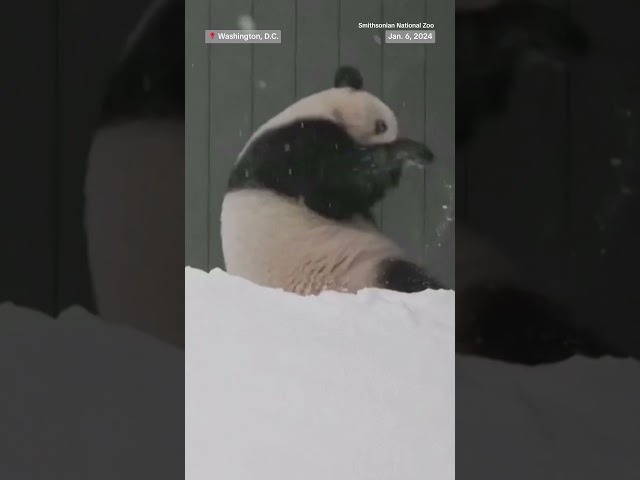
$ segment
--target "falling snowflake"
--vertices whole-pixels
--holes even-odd
[[[610,162],[611,166],[616,167],[620,167],[623,163],[621,159],[616,157],[614,157],[610,159]]]
[[[381,39],[379,35],[373,35],[373,38],[376,44],[381,45]]]
[[[258,83],[258,87],[261,89],[265,89],[267,87],[267,83],[265,81],[261,80],[259,80]]]
[[[238,18],[238,27],[242,30],[254,30],[255,28],[255,23],[253,19],[250,15],[240,15]]]
[[[284,151],[288,151],[290,150],[290,146],[287,142],[285,145],[284,143]]]

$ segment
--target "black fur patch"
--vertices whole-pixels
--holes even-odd
[[[428,275],[425,269],[411,262],[401,259],[389,259],[381,263],[379,273],[378,282],[381,288],[408,293],[414,293],[430,289],[441,289],[444,287],[438,281]]]
[[[292,198],[301,198],[309,208],[326,217],[338,220],[346,220],[358,214],[371,218],[370,209],[378,201],[382,199],[389,188],[397,185],[406,156],[416,157],[421,156],[427,161],[433,156],[424,145],[407,140],[398,140],[390,144],[373,146],[359,146],[341,127],[328,120],[309,119],[296,121],[287,126],[280,127],[266,132],[253,141],[232,171],[228,186],[230,191],[249,188],[265,188]]]
[[[116,70],[109,86],[103,108],[102,124],[111,124],[138,118],[153,117],[184,118],[185,97],[184,92],[184,37],[185,33],[184,16],[184,0],[169,0],[166,4],[162,5],[149,21],[141,35]]]
[[[457,326],[456,341],[460,350],[464,352],[509,362],[533,365],[560,361],[577,354],[593,357],[598,357],[609,353],[606,348],[599,344],[586,333],[573,326],[567,309],[544,296],[528,291],[510,287],[493,288],[489,287],[478,287],[456,295],[456,310],[471,312],[471,321],[469,325]]]
[[[342,66],[338,68],[334,77],[334,87],[349,87],[354,89],[359,90],[363,88],[363,78],[359,70],[354,67],[350,66]]]

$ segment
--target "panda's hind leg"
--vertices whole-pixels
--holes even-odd
[[[425,269],[409,261],[402,259],[386,259],[379,266],[377,282],[380,288],[408,293],[413,293],[423,291],[429,289],[441,289],[445,287],[442,284],[428,274]]]

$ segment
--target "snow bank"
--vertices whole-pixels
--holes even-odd
[[[454,360],[454,293],[442,291],[411,295],[371,290],[352,295],[327,292],[317,297],[302,297],[256,286],[218,270],[208,273],[187,268],[185,274],[186,304],[186,480],[221,478],[228,480],[370,480],[454,479],[454,468],[458,479],[526,480],[579,478],[585,480],[608,478],[637,480],[640,463],[636,442],[640,434],[640,363],[630,360],[574,358],[564,362],[535,368],[461,356]]]
[[[454,294],[450,291],[432,291],[411,295],[379,290],[365,290],[356,295],[326,292],[317,297],[303,297],[257,286],[217,269],[208,274],[188,267],[185,272],[186,312],[186,370],[185,387],[186,480],[218,478],[228,480],[332,480],[397,479],[406,480],[431,478],[454,480],[455,393],[454,388]]]
[[[332,293],[306,298],[260,288],[216,270],[209,274],[186,268],[187,327],[186,380],[184,393],[185,357],[181,351],[127,327],[106,323],[76,307],[55,319],[16,305],[0,304],[0,478],[128,479],[153,478],[159,480],[181,478],[186,466],[186,479],[263,480],[454,479],[454,460],[458,479],[637,479],[640,468],[637,440],[640,436],[640,364],[631,360],[577,358],[554,365],[531,368],[463,357],[453,359],[453,293],[441,292],[407,295],[371,290],[356,296]],[[181,445],[186,433],[186,464]]]

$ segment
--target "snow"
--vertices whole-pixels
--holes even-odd
[[[0,478],[129,479],[152,478],[159,480],[181,478],[186,468],[186,480],[221,478],[228,480],[371,480],[454,479],[454,471],[461,479],[637,479],[640,466],[637,443],[640,433],[640,365],[634,360],[576,358],[553,365],[531,368],[460,356],[453,356],[453,293],[444,291],[410,295],[372,290],[353,295],[330,292],[305,298],[256,286],[218,270],[208,273],[188,268],[185,272],[187,354],[126,326],[108,323],[74,306],[56,318],[8,303],[0,304],[0,408],[3,413],[0,431]]]
[[[410,295],[369,289],[357,295],[327,292],[317,297],[302,297],[256,286],[217,269],[208,274],[188,267],[185,272],[186,308],[186,373],[185,384],[186,480],[221,478],[232,480],[284,480],[304,478],[309,480],[418,479],[489,478],[497,480],[561,479],[578,478],[586,480],[606,478],[636,479],[640,466],[636,440],[640,431],[639,363],[629,360],[576,358],[553,365],[532,368],[453,354],[454,293],[443,291]]]
[[[256,25],[254,19],[249,15],[240,15],[238,18],[238,23],[237,21],[238,27],[242,30],[252,30],[256,29]]]
[[[275,480],[298,479],[312,480],[417,479],[431,478],[454,480],[455,445],[454,328],[454,295],[452,291],[430,291],[412,295],[372,289],[354,295],[328,291],[316,297],[304,297],[258,286],[217,269],[208,274],[188,267],[185,272],[186,312],[186,375],[185,382],[186,480],[218,478]]]

